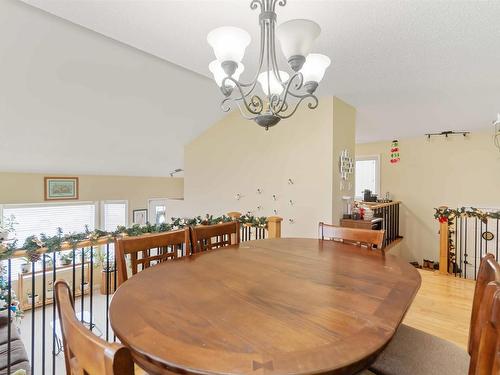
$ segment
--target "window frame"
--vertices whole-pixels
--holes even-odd
[[[126,218],[125,223],[125,227],[129,227],[129,201],[127,200],[101,200],[103,201],[99,201],[99,219],[98,226],[95,226],[103,230],[104,230],[105,226],[105,204],[125,204],[125,209],[126,213],[125,218]]]
[[[381,167],[380,162],[380,154],[368,154],[366,155],[356,155],[355,158],[355,176],[356,174],[356,163],[359,161],[368,161],[373,160],[376,162],[375,173],[375,185],[376,191],[372,193],[379,195],[378,196],[380,197],[381,191],[381,186],[380,171]],[[356,196],[356,182],[355,180],[354,192],[355,198],[358,200],[363,200],[363,196]]]

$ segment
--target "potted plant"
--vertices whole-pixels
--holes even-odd
[[[84,285],[80,284],[80,289],[82,293],[83,294],[87,293],[89,290],[89,283],[86,281],[85,280],[83,284]]]
[[[47,287],[46,295],[46,299],[53,299],[54,294],[53,293],[53,285],[52,281],[49,281]]]
[[[44,258],[45,262],[45,269],[48,270],[52,270],[54,265],[54,263],[52,257],[50,255],[44,254],[43,260]]]
[[[100,251],[95,253],[95,262],[100,266],[101,270],[101,279],[100,292],[104,295],[113,293],[115,288],[115,264],[114,253],[109,252],[109,260],[104,251]]]
[[[0,242],[8,240],[9,234],[14,231],[14,227],[15,221],[13,214],[9,217],[4,219],[3,223],[0,223]]]
[[[39,294],[37,293],[34,294],[34,299],[33,296],[30,291],[27,292],[28,300],[28,304],[30,304],[30,305],[34,302],[35,305],[39,303],[40,301]]]
[[[21,271],[22,273],[26,273],[30,272],[31,268],[31,262],[29,258],[25,257],[23,258],[22,258],[24,262],[21,265]]]
[[[70,251],[66,252],[61,252],[59,257],[61,265],[66,266],[72,264],[73,258],[73,251]]]

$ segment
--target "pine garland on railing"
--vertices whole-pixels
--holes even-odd
[[[61,251],[62,244],[69,244],[74,251],[77,248],[79,243],[83,241],[89,241],[92,245],[104,239],[111,243],[117,238],[125,236],[139,236],[154,233],[161,233],[184,228],[188,226],[205,225],[210,225],[233,221],[232,218],[226,215],[216,217],[207,214],[205,217],[199,216],[192,218],[172,218],[170,223],[153,224],[147,223],[143,226],[136,224],[130,227],[118,226],[116,230],[111,232],[104,231],[97,229],[90,231],[87,226],[84,232],[78,233],[63,234],[63,229],[57,228],[57,234],[53,236],[48,236],[43,233],[38,236],[34,235],[27,237],[23,245],[19,249],[17,246],[17,240],[12,241],[4,246],[0,241],[0,260],[9,259],[16,251],[23,250],[26,252],[26,257],[30,262],[35,262],[41,259],[41,255],[38,250],[45,247],[48,253]],[[267,217],[257,217],[247,214],[234,219],[244,225],[261,228],[267,228]]]
[[[482,210],[472,207],[463,207],[455,209],[450,208],[446,207],[440,207],[435,209],[434,217],[441,223],[447,222],[451,222],[457,217],[467,217],[469,218],[474,217],[480,219],[483,223],[487,222],[488,218],[500,219],[500,211],[492,212],[486,212]]]

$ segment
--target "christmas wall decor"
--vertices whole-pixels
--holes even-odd
[[[400,160],[400,155],[399,144],[398,140],[394,140],[392,141],[391,150],[391,158],[390,160],[391,164],[394,164],[399,162]]]

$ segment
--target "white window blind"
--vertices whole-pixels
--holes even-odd
[[[66,204],[45,204],[23,205],[7,205],[3,206],[3,214],[4,218],[10,217],[12,214],[15,218],[14,235],[18,242],[18,247],[22,247],[26,238],[32,235],[37,235],[44,233],[49,236],[56,235],[58,227],[62,228],[65,234],[73,232],[80,232],[84,231],[86,224],[90,230],[95,230],[96,206],[94,203],[84,203]],[[18,258],[14,258],[12,262],[12,275],[13,279],[17,279],[17,275],[20,271],[22,260]]]
[[[379,157],[377,156],[363,157],[356,158],[355,173],[355,196],[359,198],[363,197],[363,191],[367,189],[371,190],[375,194],[379,194]]]
[[[107,201],[103,203],[103,229],[106,231],[115,231],[118,226],[127,226],[128,220],[128,206],[127,201]]]

